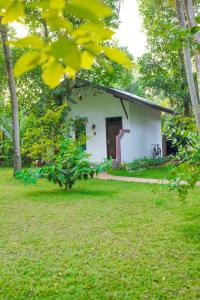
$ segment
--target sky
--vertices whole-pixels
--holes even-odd
[[[120,45],[125,46],[127,46],[131,54],[136,58],[142,55],[145,51],[146,39],[145,35],[142,31],[142,20],[139,14],[137,2],[137,0],[124,0],[124,5],[123,3],[121,9],[120,18],[121,24],[115,36],[119,41]],[[17,34],[21,37],[26,36],[27,32],[23,25],[15,22],[14,25],[15,29],[17,30]]]
[[[138,57],[145,53],[146,38],[145,34],[142,31],[142,20],[139,14],[137,0],[124,0],[124,4],[122,4],[122,6],[120,16],[121,24],[117,33],[116,36],[122,46],[127,46],[129,50],[133,55],[134,57]]]

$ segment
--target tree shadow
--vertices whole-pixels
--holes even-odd
[[[200,241],[200,224],[196,223],[192,224],[186,224],[178,226],[178,229],[181,234],[182,234],[185,239],[191,242],[191,241],[195,243],[199,243]]]
[[[116,193],[115,191],[103,190],[93,190],[85,188],[86,189],[79,189],[75,188],[70,191],[60,190],[62,189],[44,190],[40,190],[28,192],[26,192],[26,197],[34,201],[64,201],[68,200],[71,201],[87,199],[87,200],[91,200],[99,198],[103,199],[106,198],[112,198]]]

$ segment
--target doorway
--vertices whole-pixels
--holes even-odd
[[[122,117],[115,117],[111,118],[106,118],[106,127],[107,145],[107,156],[108,158],[113,157],[111,158],[116,159],[116,137],[119,133],[119,132],[122,128]]]

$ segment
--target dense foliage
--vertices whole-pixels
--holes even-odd
[[[194,10],[194,24],[195,20],[195,13],[199,11],[199,1],[181,1],[139,0],[139,4],[140,12],[143,18],[144,29],[147,35],[148,51],[139,59],[140,83],[147,95],[152,95],[164,103],[168,102],[179,114],[172,119],[166,116],[164,128],[167,138],[176,149],[177,153],[175,160],[178,165],[171,176],[172,183],[172,187],[177,189],[182,197],[187,195],[190,189],[194,187],[199,177],[199,164],[200,142],[198,130],[199,124],[199,104],[196,93],[199,88],[198,52],[195,50],[199,48],[198,36],[196,34],[200,28],[197,26],[192,28],[191,17],[192,10]],[[191,64],[194,59],[193,70]],[[198,16],[195,21],[199,23]]]
[[[197,152],[200,147],[200,141],[197,129],[194,118],[192,117],[184,117],[180,115],[176,115],[174,118],[167,122],[165,122],[164,130],[166,134],[168,140],[171,140],[173,146],[177,148],[177,154],[176,159],[181,162],[190,160],[192,158],[196,155],[196,150]]]
[[[147,51],[139,60],[140,83],[145,91],[146,95],[154,97],[161,100],[165,103],[167,101],[175,110],[185,114],[186,115],[190,115],[191,111],[190,97],[188,87],[184,66],[183,55],[178,33],[178,20],[175,7],[170,1],[144,0],[139,0],[140,12],[143,18],[144,27],[147,37]]]
[[[60,106],[55,106],[50,109],[50,108],[41,116],[36,115],[38,114],[31,113],[26,117],[24,118],[24,122],[23,127],[21,131],[22,140],[21,145],[22,151],[22,155],[24,158],[28,157],[32,161],[51,161],[59,147],[60,141],[68,132],[70,128],[70,121],[65,120],[66,116],[67,104],[64,104]]]
[[[182,197],[184,200],[192,188],[193,189],[198,181],[200,180],[200,137],[198,133],[194,118],[176,116],[167,127],[166,133],[168,134],[168,138],[172,140],[172,143],[176,146],[178,151],[175,159],[177,164],[172,173],[170,177],[171,181],[171,187],[177,189],[181,197]]]

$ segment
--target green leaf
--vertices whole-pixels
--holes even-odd
[[[67,7],[68,12],[73,14],[75,16],[82,19],[87,19],[92,21],[96,21],[99,19],[101,19],[110,16],[112,13],[111,9],[107,6],[103,4],[100,0],[75,0],[71,0]]]
[[[191,33],[194,34],[198,32],[199,30],[200,32],[200,27],[199,26],[195,26],[191,28]]]
[[[43,72],[42,77],[45,83],[51,87],[52,88],[54,88],[60,84],[61,78],[64,72],[64,68],[63,67],[60,63],[56,62],[53,62],[45,68]]]
[[[62,37],[57,41],[55,42],[51,45],[51,51],[52,55],[57,59],[55,60],[63,60],[66,65],[66,66],[70,67],[75,70],[78,70],[80,66],[80,60],[81,62],[80,54],[81,54],[76,44],[72,41],[66,38]]]
[[[84,46],[85,50],[86,50],[92,54],[92,55],[97,56],[102,53],[102,52],[104,48],[104,47],[99,44],[95,43],[97,44],[90,42],[92,43],[89,43],[85,45]]]
[[[108,73],[112,73],[113,71],[113,67],[110,61],[106,61],[105,59],[102,59],[102,57],[99,57],[98,60],[100,64]]]
[[[200,16],[197,16],[195,19],[198,24],[200,24]]]
[[[26,53],[21,56],[16,63],[14,69],[14,73],[17,77],[30,70],[37,66],[40,62],[41,57],[41,53],[38,51],[32,51],[27,53]]]
[[[121,50],[116,48],[104,47],[104,53],[107,57],[109,59],[119,64],[123,65],[128,68],[131,68],[132,64],[126,53]]]
[[[9,6],[7,10],[2,19],[2,24],[6,24],[10,22],[12,22],[19,19],[19,18],[24,16],[24,6],[22,2],[15,2],[10,6]]]
[[[40,49],[42,49],[44,46],[44,42],[39,36],[33,35],[32,36],[28,36],[17,41],[13,43],[16,47],[21,48],[29,47],[29,46],[33,48]]]

